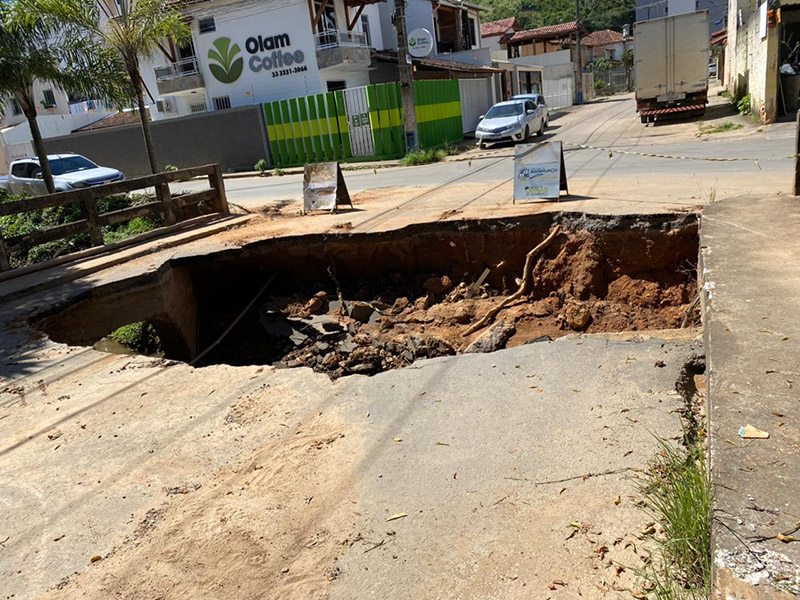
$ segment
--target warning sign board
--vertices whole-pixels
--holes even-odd
[[[324,162],[326,163],[305,164],[304,169],[303,192],[304,212],[315,210],[326,210],[334,212],[338,206],[347,204],[353,207],[340,166],[338,162]]]
[[[568,193],[567,182],[562,143],[557,141],[532,144],[517,145],[515,151],[514,176],[514,201],[539,198],[558,199],[562,189]]]

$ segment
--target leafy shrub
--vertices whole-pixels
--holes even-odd
[[[110,334],[109,337],[119,343],[140,354],[153,354],[160,351],[160,341],[154,327],[146,322],[136,322],[121,327]]]
[[[266,160],[262,158],[254,165],[254,169],[259,172],[259,174],[263,176],[265,173],[267,169],[267,162]]]

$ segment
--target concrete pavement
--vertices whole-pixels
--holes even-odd
[[[800,244],[797,233],[800,223],[800,206],[797,198],[742,196],[707,206],[702,217],[701,247],[712,468],[715,486],[714,539],[715,575],[714,599],[786,598],[800,593],[800,543],[775,539],[780,533],[800,540],[800,493],[797,475],[800,470],[800,406],[798,395],[800,352]],[[747,424],[769,433],[769,439],[742,439],[738,431]]]

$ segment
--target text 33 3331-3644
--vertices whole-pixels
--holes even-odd
[[[303,65],[305,66],[300,66],[289,69],[285,69],[274,71],[272,71],[272,77],[278,77],[301,72],[307,71],[307,66]]]

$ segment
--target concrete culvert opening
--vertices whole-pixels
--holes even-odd
[[[55,340],[78,345],[92,344],[120,326],[140,320],[153,324],[162,341],[165,358],[191,360],[219,341],[195,366],[268,364],[283,367],[307,366],[335,377],[358,373],[371,374],[408,365],[416,360],[465,352],[486,352],[559,337],[567,334],[670,329],[697,323],[697,216],[591,217],[561,213],[502,220],[458,221],[420,224],[396,231],[368,234],[338,234],[275,238],[218,254],[175,261],[157,273],[142,277],[131,285],[97,290],[91,297],[41,318],[37,325]],[[561,229],[534,263],[530,289],[523,297],[503,308],[489,324],[466,336],[482,317],[518,289],[526,254],[546,238],[556,224]],[[270,278],[270,284],[243,316],[242,311]],[[218,339],[240,315],[235,327]]]

